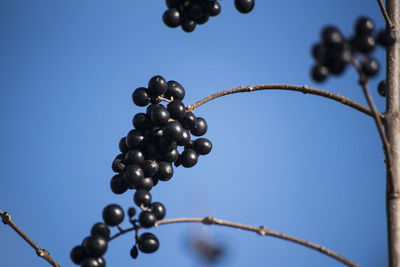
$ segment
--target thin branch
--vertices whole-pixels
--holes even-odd
[[[264,90],[285,90],[301,92],[300,93],[317,95],[334,100],[357,110],[370,116],[373,116],[373,114],[369,108],[357,102],[343,96],[324,90],[315,88],[305,85],[302,86],[298,85],[276,84],[264,84],[262,85],[247,86],[243,86],[236,88],[230,89],[219,92],[202,99],[191,105],[187,106],[187,111],[192,111],[198,107],[212,100],[226,95],[245,92],[250,92]],[[381,117],[383,115],[379,113]]]
[[[360,266],[348,259],[322,246],[305,240],[282,233],[275,231],[269,229],[263,226],[258,227],[242,224],[232,222],[214,218],[212,217],[205,217],[203,218],[177,218],[164,220],[156,222],[155,227],[162,225],[178,223],[201,223],[207,225],[218,225],[223,226],[250,231],[254,232],[262,236],[271,236],[293,242],[307,247],[318,251],[343,263],[348,266],[356,267]],[[135,226],[124,230],[117,233],[110,238],[110,241],[128,232],[135,230],[139,230],[141,226]]]
[[[384,4],[382,0],[377,0],[378,3],[381,10],[383,16],[386,22],[387,26],[391,28],[392,29],[396,28],[395,27],[390,18],[385,8]]]
[[[61,267],[50,255],[48,251],[41,248],[29,238],[27,234],[26,234],[12,221],[11,216],[8,212],[2,212],[0,209],[0,214],[3,223],[10,226],[15,231],[32,247],[33,247],[36,252],[38,256],[43,258],[54,267]]]
[[[362,88],[365,97],[372,112],[374,120],[384,147],[384,152],[387,160],[386,161],[389,170],[391,170],[391,165],[392,163],[390,151],[390,145],[386,135],[383,128],[381,119],[382,115],[382,114],[378,112],[369,91],[368,79],[362,71],[362,70],[359,64],[353,59],[352,64],[355,68],[358,73],[359,77],[359,83]]]

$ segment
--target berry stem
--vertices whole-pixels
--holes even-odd
[[[378,3],[381,10],[383,16],[386,22],[387,26],[388,27],[392,29],[395,29],[395,27],[390,18],[385,8],[384,4],[382,0],[377,0]]]
[[[391,154],[389,153],[390,149],[390,145],[386,135],[383,128],[381,119],[382,115],[382,114],[377,111],[369,90],[368,79],[355,59],[353,57],[352,62],[352,64],[355,68],[359,76],[359,83],[362,88],[365,97],[371,110],[372,110],[372,116],[374,119],[377,128],[381,139],[383,144],[385,156],[387,160],[386,161],[387,166],[389,171],[391,172]]]
[[[209,101],[226,95],[245,92],[250,92],[264,90],[284,90],[302,92],[300,93],[318,95],[327,98],[331,99],[353,108],[361,112],[373,117],[373,112],[367,107],[357,102],[338,94],[333,93],[325,90],[315,88],[305,85],[302,86],[298,85],[276,84],[265,84],[261,85],[247,86],[243,86],[236,88],[230,89],[219,92],[202,99],[191,105],[187,106],[187,111],[193,111],[193,110]],[[382,114],[378,113],[378,116],[382,117]]]
[[[39,247],[36,243],[29,238],[27,234],[22,231],[13,221],[11,218],[11,215],[7,212],[2,212],[0,209],[0,215],[4,224],[8,225],[16,232],[32,247],[33,247],[36,252],[38,256],[43,258],[54,267],[61,267],[50,255],[48,251]]]

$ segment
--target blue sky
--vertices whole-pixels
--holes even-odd
[[[111,162],[118,153],[118,142],[131,128],[131,117],[144,109],[133,106],[131,94],[135,88],[146,85],[151,77],[158,74],[181,83],[186,89],[185,104],[190,104],[215,92],[240,86],[270,83],[305,84],[338,93],[365,104],[355,71],[349,68],[343,76],[331,78],[321,86],[311,81],[309,71],[313,63],[310,53],[311,45],[318,41],[320,29],[327,24],[337,25],[347,37],[352,34],[354,22],[359,15],[371,16],[379,29],[385,26],[376,1],[266,1],[256,0],[256,6],[250,14],[239,14],[234,8],[232,0],[221,1],[222,13],[189,34],[179,29],[170,29],[163,24],[161,17],[166,7],[164,1],[98,1],[2,0],[0,4],[0,119],[2,126],[0,137],[2,177],[0,181],[0,209],[11,213],[16,223],[63,266],[72,266],[69,256],[70,249],[81,242],[95,222],[100,221],[102,208],[110,203],[117,203],[126,208],[133,205],[132,192],[115,196],[108,187],[112,175]],[[196,166],[190,169],[176,168],[173,179],[152,189],[153,199],[165,203],[168,218],[195,216],[210,216],[257,226],[261,225],[321,244],[353,260],[363,266],[383,266],[387,264],[385,205],[385,168],[381,143],[372,118],[328,99],[286,91],[263,91],[220,98],[196,109],[195,114],[207,120],[209,130],[205,136],[213,142],[213,151],[200,159]],[[317,252],[288,242],[228,228],[187,225],[165,225],[151,231],[160,238],[160,250],[150,255],[141,254],[135,261],[128,256],[134,237],[127,234],[111,243],[105,256],[108,266],[201,266],[186,244],[190,236],[197,235],[222,245],[227,253],[218,266],[343,266],[337,262]],[[48,266],[29,246],[8,227],[2,226],[0,230],[0,254],[3,266]],[[371,81],[371,91],[379,111],[384,111],[384,100],[376,92],[376,85],[384,77],[383,66],[380,75]],[[373,54],[384,67],[384,51],[379,47]]]

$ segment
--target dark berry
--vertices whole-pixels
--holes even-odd
[[[146,88],[142,87],[140,87],[135,90],[132,95],[132,99],[135,105],[142,107],[147,106],[150,102],[150,97],[149,92]]]
[[[140,165],[144,163],[144,157],[143,153],[139,150],[131,150],[127,152],[125,156],[125,163],[128,164]]]
[[[155,143],[152,142],[147,144],[144,149],[145,157],[148,160],[157,160],[161,159],[161,155]]]
[[[215,16],[219,15],[221,11],[221,7],[217,1],[212,1],[208,3],[206,7],[207,9],[207,13],[208,11],[209,16]]]
[[[241,13],[247,13],[251,12],[251,11],[254,7],[254,0],[235,0],[234,5],[235,3],[235,8]]]
[[[361,17],[359,18],[358,18],[355,24],[355,31],[357,35],[370,34],[373,32],[374,28],[374,22],[370,19],[366,17]]]
[[[181,25],[182,30],[188,33],[193,32],[195,30],[196,26],[196,22],[192,20],[185,20]]]
[[[180,146],[184,146],[188,144],[190,142],[191,138],[190,133],[187,129],[183,129],[182,136],[182,138],[181,139],[177,141],[177,145]]]
[[[181,120],[180,121],[183,127],[187,129],[192,129],[196,126],[197,122],[197,119],[195,115],[191,112],[186,112],[186,113],[183,119]]]
[[[178,159],[179,155],[179,153],[177,149],[174,149],[168,152],[163,155],[162,156],[162,161],[171,162],[171,163],[176,161]]]
[[[319,65],[317,65],[312,68],[311,73],[312,79],[317,82],[321,82],[325,80],[328,76],[329,75],[329,71],[327,67]]]
[[[134,129],[127,134],[126,141],[126,143],[130,149],[136,149],[142,146],[146,141],[146,132],[142,130],[138,130]]]
[[[123,221],[124,217],[124,212],[122,208],[117,204],[110,204],[103,209],[102,216],[105,223],[106,224],[110,226],[115,226],[119,224]]]
[[[193,149],[200,155],[205,155],[209,153],[210,152],[212,148],[212,144],[208,139],[204,138],[197,138],[193,143]]]
[[[180,15],[179,11],[175,8],[170,8],[165,11],[162,18],[164,23],[169,27],[174,28],[180,25]]]
[[[138,244],[139,248],[139,250],[145,253],[152,253],[156,251],[159,247],[159,241],[157,237],[153,234],[148,232],[141,235],[140,235]]]
[[[158,202],[152,202],[150,206],[151,212],[156,216],[157,220],[161,220],[165,217],[166,213],[166,209],[164,205],[162,203]]]
[[[200,136],[204,135],[207,131],[208,127],[206,121],[201,117],[197,117],[197,122],[196,126],[192,129],[190,131],[192,135],[196,136]]]
[[[396,38],[395,31],[389,28],[388,28],[384,30],[380,30],[377,36],[377,43],[381,45],[382,46],[387,47],[391,46],[396,42]]]
[[[147,160],[142,166],[144,173],[144,177],[150,177],[154,176],[157,172],[159,168],[159,165],[157,161],[155,160]]]
[[[115,172],[121,173],[122,172],[125,170],[126,165],[124,161],[124,157],[125,158],[123,154],[119,154],[114,160],[112,164],[112,170]]]
[[[166,138],[171,141],[177,141],[181,139],[182,137],[183,132],[183,128],[180,122],[176,121],[171,121],[164,127],[163,132]]]
[[[173,80],[167,82],[167,90],[165,94],[165,97],[169,99],[170,98],[172,97],[175,100],[183,100],[185,95],[185,91],[182,85],[175,81],[171,81]]]
[[[98,267],[105,267],[106,266],[106,262],[104,258],[103,257],[99,257],[98,259],[97,257],[98,265],[99,263]]]
[[[324,62],[326,55],[327,51],[327,47],[325,45],[321,44],[315,44],[312,48],[312,55],[315,60],[320,64]]]
[[[122,154],[123,152],[123,154],[127,153],[128,150],[129,152],[129,148],[127,144],[126,143],[126,137],[125,137],[121,138],[121,139],[119,143],[119,148]]]
[[[137,184],[136,183],[136,188],[138,189],[142,189],[148,191],[150,191],[152,189],[153,185],[153,179],[150,177],[146,177],[144,178],[139,180]]]
[[[167,105],[167,110],[169,111],[170,115],[171,118],[179,120],[184,118],[183,117],[185,116],[186,112],[186,108],[184,104],[179,100],[174,100]]]
[[[154,97],[163,96],[167,89],[167,83],[165,79],[162,76],[158,75],[153,77],[149,80],[148,86],[148,90],[151,96]]]
[[[78,264],[86,257],[86,254],[83,247],[80,245],[78,245],[73,248],[70,253],[70,257],[73,263]]]
[[[367,58],[362,61],[361,68],[364,74],[369,77],[375,76],[378,73],[379,69],[379,65],[378,61],[372,58]]]
[[[196,24],[197,24],[201,25],[206,23],[209,19],[209,15],[207,14],[203,14],[203,15],[199,17],[194,20]]]
[[[336,27],[332,26],[327,26],[322,30],[321,35],[322,39],[325,44],[329,46],[339,46],[343,44],[344,39],[341,33]]]
[[[178,7],[181,4],[186,0],[166,0],[166,4],[168,8]]]
[[[147,211],[142,211],[139,215],[139,222],[141,226],[145,228],[149,228],[153,227],[157,219],[153,212]]]
[[[144,178],[144,173],[142,169],[139,165],[127,165],[125,172],[123,174],[123,180],[124,180],[126,184],[133,186],[137,186],[136,185],[139,181],[139,180]]]
[[[157,143],[156,141],[158,151],[163,154],[163,153],[167,153],[172,150],[175,149],[176,149],[177,145],[175,141],[171,141],[167,138],[165,137],[163,137],[159,139],[158,138]]]
[[[386,86],[387,88],[386,84],[386,80],[383,80],[379,82],[377,89],[380,96],[385,97],[386,97],[386,90],[387,92]]]
[[[110,232],[109,228],[106,224],[99,222],[95,224],[94,224],[91,229],[91,234],[92,236],[97,235],[99,235],[103,237],[107,240],[108,240],[110,236]]]
[[[86,255],[96,258],[102,256],[105,252],[107,248],[107,240],[104,236],[98,235],[94,235],[84,239],[82,246],[84,248]]]
[[[127,212],[129,217],[132,217],[136,215],[136,209],[132,207],[130,207]]]
[[[195,150],[188,148],[189,149],[184,149],[184,150],[181,155],[181,158],[180,156],[182,166],[188,168],[193,166],[197,163],[198,159],[198,155]]]
[[[122,176],[118,174],[113,176],[110,182],[110,186],[113,193],[117,194],[121,194],[125,193],[128,189],[129,187],[125,182]]]
[[[133,123],[134,128],[141,130],[145,130],[149,128],[151,126],[151,122],[150,121],[147,117],[145,113],[138,113],[133,117],[132,121],[132,125]]]
[[[170,117],[170,115],[168,111],[164,106],[160,105],[158,106],[157,106],[152,109],[150,114],[153,125],[158,126],[163,126],[167,124]]]
[[[97,259],[98,258],[89,257],[87,257],[83,259],[80,264],[81,266],[82,267],[99,267],[99,263]]]
[[[168,162],[159,162],[159,169],[157,173],[155,174],[155,178],[160,180],[162,181],[166,181],[170,179],[173,175],[173,171],[172,164]]]
[[[366,54],[367,54],[373,51],[375,47],[375,39],[370,35],[365,34],[361,35],[357,35],[352,41],[352,43],[353,49],[361,53]]]
[[[151,204],[151,200],[152,198],[150,193],[146,190],[142,189],[139,189],[135,192],[134,197],[134,201],[137,206],[142,206],[142,205],[147,207],[148,206]]]
[[[136,259],[138,256],[138,250],[136,246],[133,246],[130,252],[130,256],[134,259]]]

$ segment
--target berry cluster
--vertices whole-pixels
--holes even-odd
[[[129,189],[135,190],[133,201],[141,210],[137,219],[132,218],[136,215],[136,210],[132,207],[128,209],[129,221],[137,233],[140,228],[152,228],[158,220],[162,220],[166,213],[166,208],[159,202],[152,202],[150,191],[160,181],[169,181],[173,175],[173,166],[193,167],[197,163],[199,156],[208,154],[212,148],[212,144],[207,138],[200,138],[192,139],[192,136],[201,137],[207,132],[207,124],[205,119],[195,116],[182,102],[185,95],[185,89],[176,81],[167,81],[162,77],[157,75],[151,78],[147,88],[139,87],[132,93],[132,101],[139,107],[147,106],[146,113],[137,113],[133,118],[132,123],[134,127],[127,135],[120,140],[119,147],[121,154],[117,155],[112,164],[113,171],[117,173],[111,178],[110,185],[112,192],[116,194],[123,194]],[[90,267],[105,266],[103,255],[107,248],[107,243],[110,238],[110,231],[107,226],[117,226],[121,232],[119,225],[124,219],[124,211],[118,204],[111,204],[103,209],[103,223],[97,223],[92,227],[91,236],[84,239],[81,245],[75,247],[71,252],[71,258],[74,263],[79,264],[83,267]],[[145,233],[136,237],[136,243],[131,251],[131,256],[135,259],[138,255],[138,249],[145,253],[155,252],[159,246],[159,241],[153,233]],[[162,101],[168,102],[167,106],[161,105]]]
[[[348,39],[344,37],[340,30],[333,26],[328,26],[323,29],[321,33],[321,42],[313,46],[312,50],[312,54],[316,62],[311,71],[311,75],[314,81],[321,82],[325,80],[329,74],[335,75],[339,75],[343,73],[349,62],[353,60],[360,59],[361,70],[366,77],[371,77],[376,75],[379,70],[379,61],[369,56],[377,44],[386,47],[393,45],[395,41],[395,36],[393,31],[388,28],[379,31],[375,36],[373,32],[375,27],[373,21],[366,17],[361,17],[355,22],[354,32],[354,36]]]
[[[197,25],[205,24],[208,21],[210,17],[214,17],[220,14],[221,10],[221,7],[217,0],[166,0],[166,5],[168,8],[163,15],[163,20],[165,24],[169,27],[174,28],[180,25],[182,29],[186,32],[193,32],[196,26]],[[235,0],[235,6],[238,11],[242,13],[249,13],[253,9],[254,5],[254,0]]]

